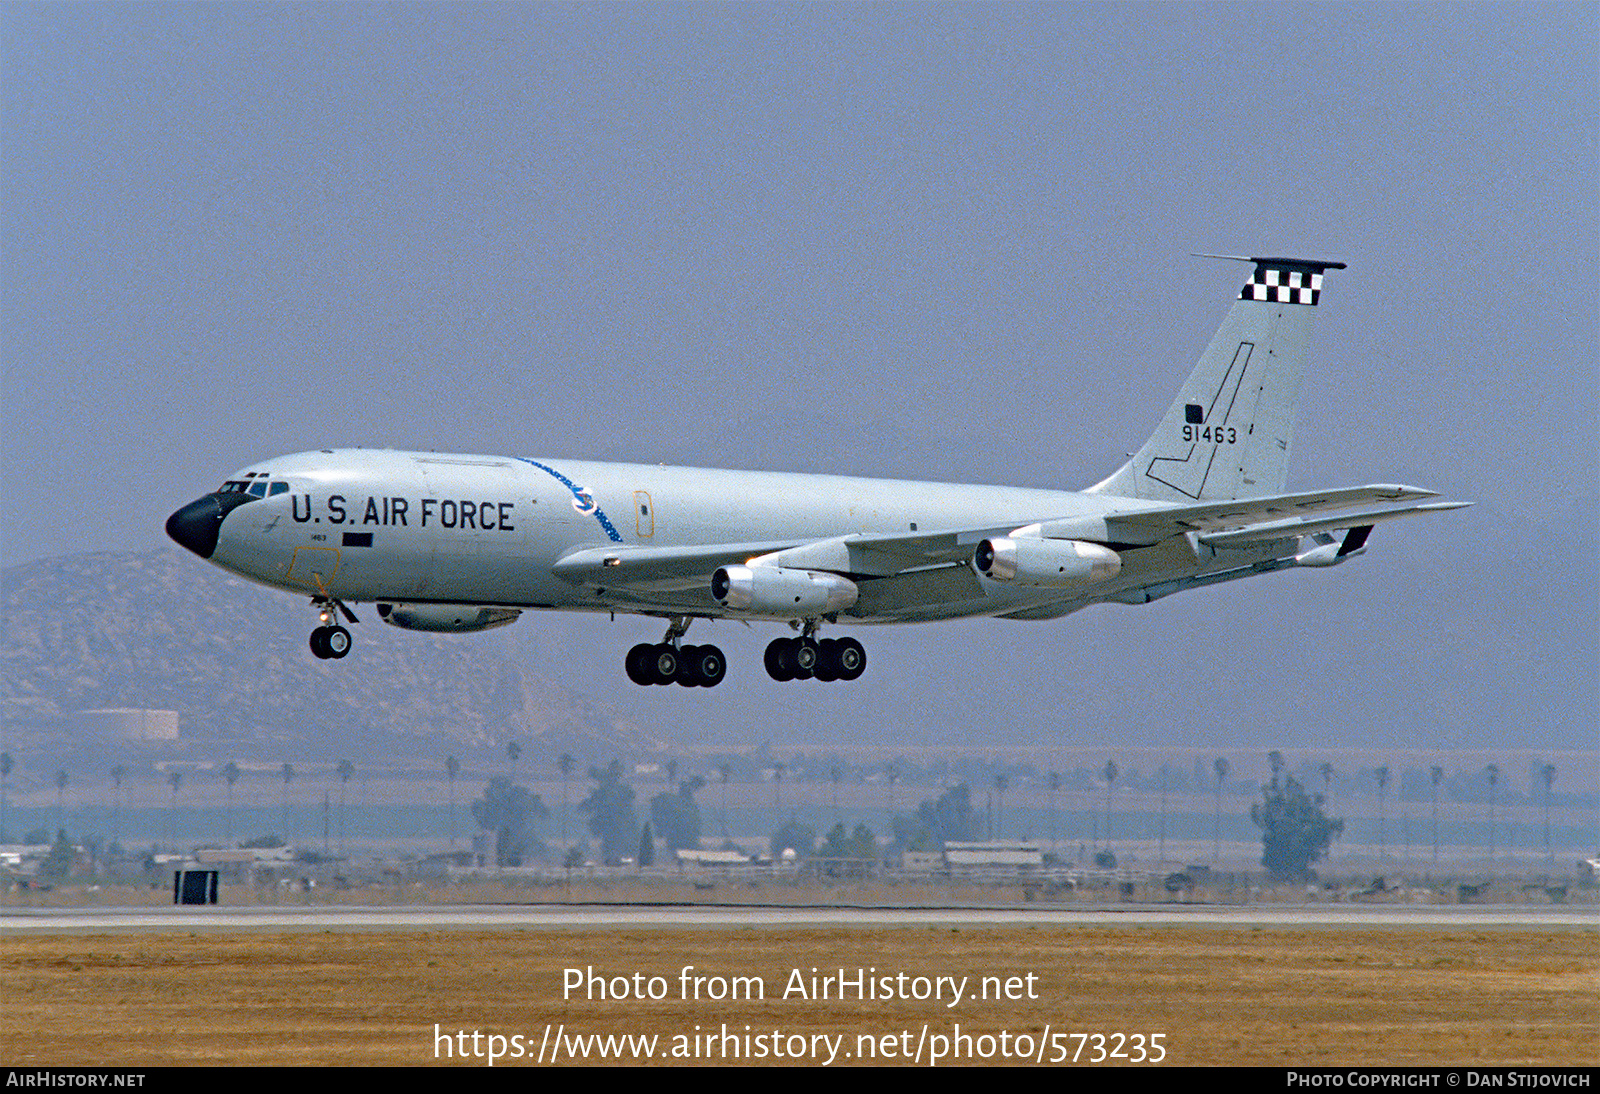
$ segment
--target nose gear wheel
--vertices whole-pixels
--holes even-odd
[[[341,626],[320,626],[313,630],[310,637],[310,648],[314,655],[320,659],[341,659],[349,653],[352,645],[352,639],[348,630]]]

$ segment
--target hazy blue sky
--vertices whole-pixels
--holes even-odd
[[[1477,503],[1472,510],[1381,527],[1367,557],[1334,571],[1269,577],[1134,608],[1101,608],[1046,625],[992,622],[862,631],[873,665],[860,685],[800,687],[767,681],[758,660],[771,628],[706,627],[732,659],[729,681],[714,692],[632,688],[621,676],[621,652],[659,627],[598,617],[524,617],[541,669],[684,736],[790,740],[883,722],[895,737],[1309,746],[1328,739],[1386,747],[1594,747],[1597,681],[1597,11],[1594,5],[338,5],[4,4],[3,560],[161,545],[164,516],[252,459],[333,445],[392,446],[1078,487],[1100,479],[1145,438],[1221,318],[1245,271],[1189,252],[1296,254],[1349,261],[1329,279],[1301,409],[1291,488],[1401,480]]]

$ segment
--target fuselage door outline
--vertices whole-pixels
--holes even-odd
[[[333,580],[339,570],[341,555],[339,548],[329,547],[312,547],[296,546],[287,578],[292,583],[314,589],[319,589]]]

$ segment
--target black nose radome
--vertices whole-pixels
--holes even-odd
[[[236,492],[210,494],[186,505],[171,515],[166,522],[166,532],[174,541],[202,558],[209,559],[215,551],[222,522],[228,513],[240,505],[256,500],[252,495]]]

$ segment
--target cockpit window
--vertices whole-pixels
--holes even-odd
[[[264,475],[257,477],[253,474],[245,480],[229,480],[219,488],[218,493],[246,493],[259,498],[278,495],[289,491],[290,484],[280,481],[271,481]]]

